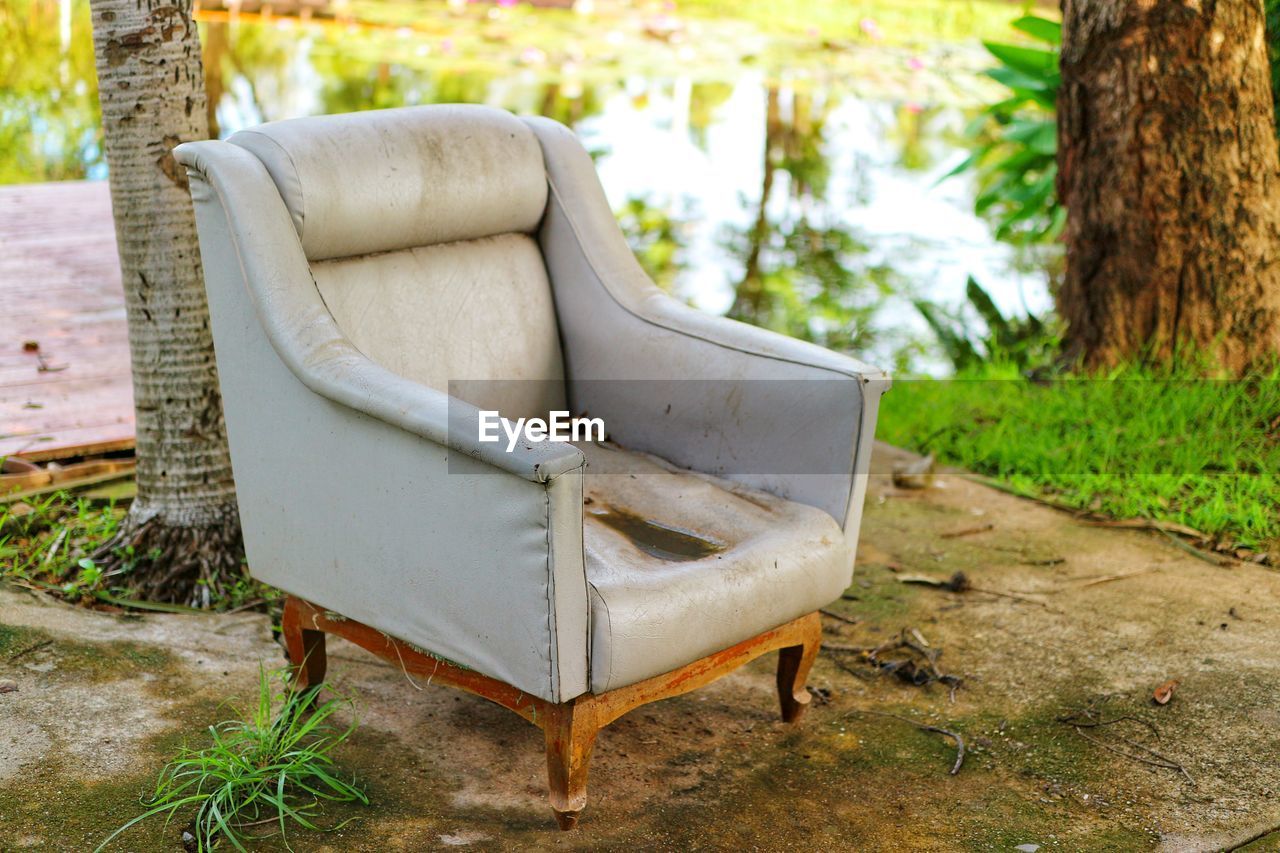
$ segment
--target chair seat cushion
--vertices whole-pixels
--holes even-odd
[[[581,446],[588,461],[584,479],[584,548],[591,603],[590,689],[597,694],[665,673],[815,610],[840,596],[851,582],[853,553],[836,521],[825,512],[725,480],[677,468],[658,458],[603,443]]]

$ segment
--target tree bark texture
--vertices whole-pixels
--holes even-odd
[[[1280,177],[1261,0],[1063,0],[1062,84],[1058,101],[1059,196],[1070,212],[1065,234],[1067,271],[1058,299],[1067,326],[1066,352],[1094,369],[1139,357],[1164,360],[1204,354],[1238,374],[1280,353]]]
[[[157,599],[204,604],[227,582],[239,576],[243,553],[192,207],[185,173],[170,153],[181,142],[207,138],[207,118],[199,39],[189,0],[91,0],[92,22],[112,201],[125,294],[137,420],[138,494],[116,540],[109,547],[116,559],[136,563],[128,578],[138,593]]]

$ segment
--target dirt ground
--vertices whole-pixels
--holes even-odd
[[[899,451],[878,449],[854,586],[832,609],[857,623],[826,618],[829,645],[872,648],[912,629],[941,654],[940,670],[964,679],[953,698],[942,683],[916,687],[891,674],[879,674],[855,651],[824,653],[809,683],[820,695],[799,727],[777,720],[770,655],[701,691],[636,710],[604,731],[595,747],[588,809],[578,832],[559,834],[546,804],[541,733],[511,713],[457,691],[411,685],[400,671],[350,646],[331,643],[331,674],[358,696],[361,727],[339,757],[365,784],[373,804],[332,813],[359,819],[334,834],[291,834],[296,850],[414,850],[455,846],[479,849],[1004,850],[1226,850],[1280,822],[1280,575],[1257,566],[1216,566],[1179,548],[1157,533],[1085,526],[1063,513],[945,474],[927,491],[899,491],[886,474]],[[89,850],[131,816],[167,756],[227,714],[223,700],[253,695],[259,662],[282,662],[263,615],[118,617],[78,609],[0,588],[0,681],[18,689],[0,694],[0,849]],[[181,825],[133,829],[112,850],[180,850]],[[915,574],[945,579],[958,570],[979,590],[959,592],[900,581]],[[955,744],[900,717],[958,732],[969,749],[962,770],[952,777]],[[1077,729],[1059,720],[1090,708],[1111,725]],[[1173,678],[1180,682],[1167,706],[1152,703],[1152,690]],[[1279,833],[1245,846],[1250,851],[1280,849]]]

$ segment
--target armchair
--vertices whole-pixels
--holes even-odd
[[[810,699],[803,685],[822,638],[817,612],[850,584],[878,400],[889,382],[880,371],[821,348],[692,310],[658,290],[640,269],[620,233],[586,152],[568,129],[545,118],[522,119],[488,107],[448,105],[288,120],[174,150],[188,174],[195,206],[223,400],[249,567],[255,577],[287,593],[283,633],[301,685],[324,680],[324,635],[342,636],[409,671],[484,696],[524,716],[545,731],[551,803],[561,828],[573,828],[584,806],[588,762],[597,730],[633,707],[696,688],[763,653],[779,648],[778,686],[784,719],[796,720]],[[483,442],[471,427],[482,408],[513,419],[564,409],[604,420],[609,442]],[[465,401],[448,394],[454,380],[502,380],[472,383]]]

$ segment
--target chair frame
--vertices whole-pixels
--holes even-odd
[[[770,651],[779,650],[777,685],[783,720],[791,724],[799,720],[811,701],[805,683],[821,646],[822,632],[819,612],[813,612],[672,671],[597,695],[588,693],[558,704],[530,695],[506,683],[447,660],[356,621],[293,596],[286,597],[282,629],[288,655],[295,668],[293,688],[298,690],[323,683],[326,671],[325,636],[329,634],[341,637],[414,675],[477,695],[507,708],[544,731],[551,805],[561,830],[574,829],[585,807],[588,766],[596,736],[602,728],[638,706],[687,693],[715,680]]]

